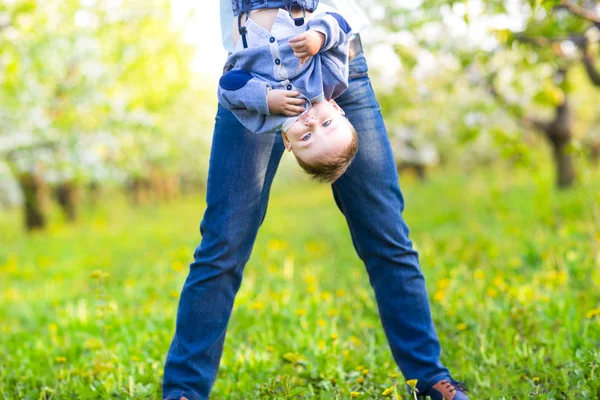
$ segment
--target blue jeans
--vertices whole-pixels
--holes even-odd
[[[217,374],[227,327],[236,295],[241,283],[243,269],[250,256],[258,230],[265,216],[271,185],[284,149],[280,135],[254,134],[244,129],[231,112],[220,106],[217,114],[210,160],[207,195],[207,207],[201,225],[202,240],[194,255],[194,260],[180,297],[175,333],[166,361],[163,386],[164,398],[177,399],[183,396],[191,400],[207,399]],[[364,56],[360,55],[350,61],[350,88],[337,100],[359,134],[359,149],[355,159],[345,174],[332,185],[334,199],[347,220],[355,249],[365,265],[374,291],[383,327],[395,360],[406,378],[419,380],[419,389],[424,390],[440,379],[451,377],[440,361],[440,345],[432,320],[424,278],[419,265],[418,254],[412,247],[407,226],[402,216],[404,200],[399,187],[396,166],[381,113],[371,85]]]

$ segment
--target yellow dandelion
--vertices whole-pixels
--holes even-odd
[[[67,361],[66,357],[60,356],[58,357],[56,357],[55,360],[57,363],[63,363]]]
[[[320,296],[322,301],[327,301],[331,299],[332,295],[330,292],[326,291],[323,291]]]
[[[326,325],[326,321],[322,319],[318,319],[320,320],[317,320],[317,325],[320,327],[325,327]]]
[[[355,370],[357,371],[361,371],[366,368],[362,365],[360,365],[356,367]]]
[[[333,308],[329,310],[327,315],[329,316],[327,317],[333,317],[338,315],[338,310],[334,308]]]
[[[267,346],[267,350],[268,352],[272,352],[274,351],[274,347],[272,346]]]
[[[489,297],[493,298],[497,297],[498,292],[497,291],[496,289],[492,288],[488,288],[486,292]]]
[[[539,377],[533,377],[533,379],[532,379],[535,384],[539,383],[539,379],[540,381]]]
[[[457,328],[459,331],[463,331],[467,329],[467,324],[465,323],[460,323],[457,326]]]
[[[16,300],[20,298],[19,293],[16,289],[12,288],[9,288],[6,292],[6,298],[9,300]]]
[[[493,283],[495,287],[502,291],[506,289],[507,288],[507,284],[506,284],[501,276],[497,276],[493,279]]]
[[[544,303],[549,303],[550,301],[550,296],[546,295],[547,294],[542,294],[540,297],[540,301]]]
[[[301,308],[295,311],[295,314],[299,316],[303,316],[307,314],[307,311],[305,309]]]
[[[48,327],[49,331],[53,333],[57,332],[58,328],[57,324],[55,323],[50,323]]]
[[[267,246],[269,250],[277,251],[278,250],[284,250],[288,247],[286,242],[282,240],[273,239],[269,241]]]
[[[346,349],[342,351],[342,353],[344,357],[348,357],[350,355],[350,351]]]
[[[338,339],[338,335],[336,333],[332,333],[330,337],[331,337],[331,339],[335,341],[336,340]]]
[[[363,376],[360,376],[356,381],[357,383],[362,385],[364,383],[364,379]]]
[[[522,265],[522,261],[521,258],[514,256],[516,257],[512,257],[509,262],[511,266],[516,267],[518,267]]]
[[[485,279],[485,275],[483,271],[481,269],[477,269],[474,273],[474,277],[475,279],[480,281]]]
[[[95,279],[100,281],[105,279],[111,275],[107,272],[102,270],[95,270],[88,276],[92,279]]]
[[[178,261],[173,261],[171,265],[171,269],[175,272],[179,272],[183,270],[184,266],[182,262]]]
[[[442,279],[438,281],[437,284],[438,289],[442,290],[448,287],[450,283],[450,279]]]
[[[418,390],[416,387],[418,380],[416,379],[412,379],[407,381],[407,385],[409,386],[410,390],[410,392],[413,396],[415,400],[417,399],[417,396]]]
[[[360,394],[360,392],[353,392],[355,391],[351,392],[350,393],[351,398],[357,398]]]
[[[326,342],[325,341],[321,339],[322,340],[318,340],[318,344],[317,345],[320,350],[325,350],[326,346]]]
[[[369,371],[368,369],[363,369],[362,371],[362,375],[366,375],[364,376],[368,375]]]
[[[338,289],[336,292],[336,296],[339,297],[344,297],[346,293],[345,290],[341,289]]]
[[[598,315],[600,315],[600,308],[596,308],[591,310],[586,313],[586,318],[590,319]]]
[[[392,379],[396,379],[398,377],[398,373],[391,373],[390,376]]]
[[[445,297],[445,292],[442,290],[437,290],[434,294],[434,300],[438,302],[442,301]]]
[[[393,386],[391,387],[386,389],[382,392],[382,396],[387,397],[391,396],[394,391],[394,387]]]
[[[317,289],[317,286],[313,284],[309,285],[308,284],[307,291],[309,294],[313,294],[316,293]]]
[[[252,309],[257,311],[262,310],[265,308],[265,303],[261,301],[256,301],[252,303],[251,308]]]

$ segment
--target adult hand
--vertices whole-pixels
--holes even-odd
[[[270,90],[267,94],[267,102],[270,114],[281,114],[289,117],[299,115],[304,111],[305,107],[304,108],[305,101],[303,98],[299,98],[300,92],[298,91],[276,90]]]
[[[295,56],[300,59],[300,63],[303,64],[307,61],[309,57],[316,55],[320,51],[324,44],[326,38],[324,34],[320,32],[312,30],[306,32],[291,38],[288,42],[293,51]]]

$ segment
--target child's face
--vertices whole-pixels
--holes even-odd
[[[293,151],[295,156],[307,163],[311,163],[341,153],[348,148],[352,139],[352,133],[348,123],[345,119],[343,110],[332,100],[328,101],[315,102],[306,114],[301,116],[283,135],[284,142],[288,151]]]

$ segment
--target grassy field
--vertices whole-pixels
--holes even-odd
[[[589,172],[579,188],[562,194],[555,191],[548,176],[496,170],[467,174],[438,172],[424,185],[410,178],[401,180],[408,207],[405,214],[426,275],[433,314],[444,351],[443,360],[458,379],[465,381],[475,399],[600,399],[600,181]],[[18,212],[0,214],[0,396],[6,399],[50,399],[159,398],[163,361],[172,336],[178,296],[194,249],[201,239],[197,229],[205,205],[201,195],[172,203],[133,209],[120,200],[88,212],[77,226],[55,222],[47,232],[27,236],[21,230]],[[355,254],[344,221],[334,205],[328,187],[307,184],[290,187],[279,181],[273,191],[269,212],[248,265],[230,325],[219,376],[213,392],[213,399],[300,398],[349,399],[406,398],[403,379],[391,358],[364,268]]]

